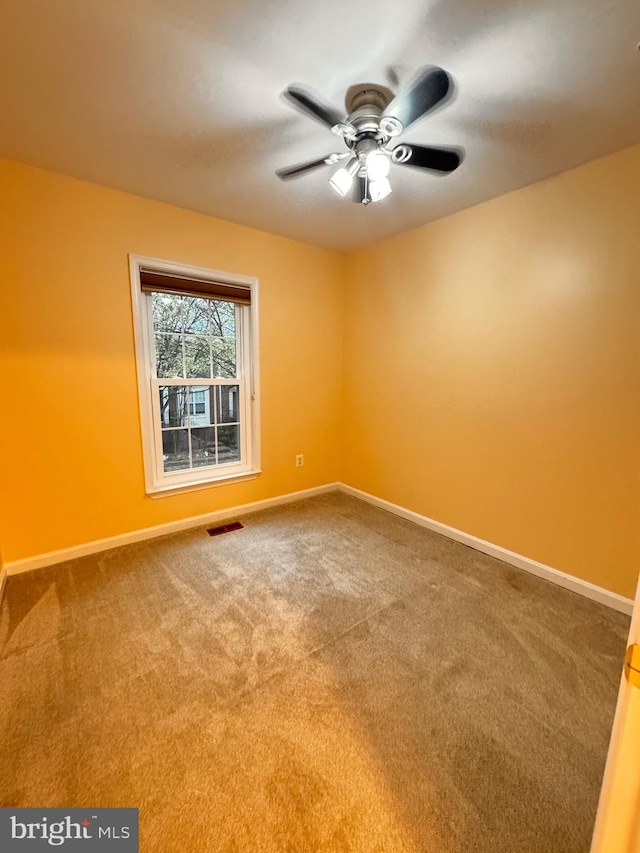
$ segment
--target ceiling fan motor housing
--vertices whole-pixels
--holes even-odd
[[[384,145],[391,137],[381,131],[381,115],[390,101],[389,97],[384,91],[370,87],[360,89],[353,93],[346,103],[349,114],[346,125],[348,132],[344,134],[346,144],[360,154],[362,142],[369,140],[369,144],[365,147],[371,151],[371,141],[375,140]]]
[[[345,104],[351,120],[352,114],[364,108],[373,110],[379,116],[384,110],[390,101],[390,97],[385,93],[379,89],[371,87],[364,87],[351,95]]]

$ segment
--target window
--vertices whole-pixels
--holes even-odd
[[[135,322],[140,406],[147,492],[160,493],[253,476],[259,473],[259,448],[257,382],[255,366],[257,281],[250,279],[138,257],[131,257],[131,276]]]
[[[203,415],[207,414],[206,409],[205,398],[206,390],[201,391],[192,389],[190,396],[189,411],[190,415]]]

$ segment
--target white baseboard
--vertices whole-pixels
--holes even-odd
[[[598,586],[481,539],[355,488],[344,484],[338,484],[339,490],[392,513],[442,535],[532,574],[626,614],[630,615],[633,611],[634,601]]]
[[[626,614],[631,614],[633,610],[633,601],[620,595],[454,528],[350,486],[340,483],[334,483],[183,519],[135,531],[40,555],[6,563],[0,573],[0,602],[6,576],[41,568],[124,545],[139,542],[211,523],[234,516],[243,515],[338,490],[378,507],[525,571]]]
[[[1,604],[6,580],[7,576],[7,570],[5,566],[0,566],[0,606]]]
[[[220,510],[126,533],[55,551],[36,556],[5,563],[4,568],[8,576],[38,569],[121,546],[146,540],[215,522],[235,516],[243,515],[338,490],[338,483],[333,483]]]

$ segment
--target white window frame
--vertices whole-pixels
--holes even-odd
[[[253,479],[260,474],[260,430],[258,304],[259,283],[256,278],[171,262],[166,260],[131,254],[129,258],[139,403],[146,492],[154,498],[212,486]],[[163,467],[160,411],[155,399],[158,384],[204,386],[204,379],[157,380],[156,376],[151,297],[141,291],[140,272],[142,267],[172,274],[207,279],[221,283],[248,287],[251,292],[251,306],[239,305],[236,311],[237,324],[236,338],[242,349],[239,353],[237,379],[213,378],[206,381],[207,385],[238,385],[241,461],[213,467],[166,472]]]

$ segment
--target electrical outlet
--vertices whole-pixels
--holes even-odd
[[[302,454],[297,454],[295,458],[295,463],[296,467],[302,467],[304,464],[304,455]]]

